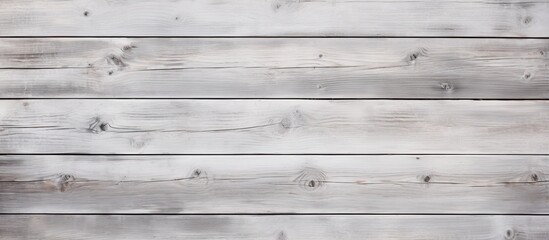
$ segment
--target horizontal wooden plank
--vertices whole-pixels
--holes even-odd
[[[549,156],[486,156],[404,155],[392,156],[382,155],[354,156],[324,155],[292,156],[239,155],[223,156],[148,156],[24,155],[0,156],[0,213],[167,213],[171,214],[188,213],[426,213],[549,214],[548,198]]]
[[[430,100],[423,101],[359,100],[334,101],[330,100],[156,100],[10,100],[0,101],[0,153],[87,153],[104,154],[111,153],[124,154],[137,153],[160,154],[257,154],[349,153],[358,154],[405,154],[409,153],[456,154],[549,154],[549,101],[482,101],[462,100],[458,101]]]
[[[54,0],[3,0],[0,4],[0,35],[5,36],[483,36],[506,37],[549,37],[549,14],[549,5],[546,0],[537,1],[527,0],[511,0],[507,1],[493,0],[480,1],[472,0],[395,0],[381,1],[359,0],[336,0],[332,1],[314,0],[305,1],[289,0],[269,0],[265,1],[249,0],[207,0],[203,1],[181,0],[159,0],[152,2],[146,0],[118,1],[105,1],[83,0],[76,1]]]
[[[40,215],[6,215],[0,223],[0,232],[5,240],[20,239],[127,239],[188,239],[192,240],[223,239],[282,240],[292,239],[319,240],[338,239],[343,240],[350,239],[449,239],[506,239],[539,240],[549,238],[549,217],[543,216],[130,216],[116,216]]]
[[[543,99],[549,97],[549,40],[483,39],[336,39],[331,38],[311,39],[207,39],[203,38],[191,39],[93,38],[89,39],[59,38],[19,38],[0,40],[0,98],[224,98],[400,98],[499,99]]]

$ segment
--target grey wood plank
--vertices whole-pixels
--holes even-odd
[[[309,240],[348,239],[441,239],[510,239],[533,240],[549,239],[549,217],[545,216],[96,216],[58,215],[51,216],[37,215],[6,215],[0,223],[0,232],[5,240],[18,239],[95,239],[191,239],[195,240],[216,239],[234,239],[275,240],[302,239]]]
[[[0,98],[358,98],[416,98],[481,99],[544,99],[549,97],[549,40],[489,39],[313,39],[216,39],[194,38],[190,39],[156,38],[151,39],[121,38],[93,38],[89,39],[59,38],[18,38],[14,39],[0,39]]]
[[[381,156],[375,155],[361,156],[317,155],[297,156],[234,155],[226,156],[163,156],[159,155],[145,156],[20,155],[10,156],[0,156],[0,213],[149,213],[153,214],[210,213],[394,213],[525,214],[549,214],[548,198],[549,156],[516,156],[487,155],[479,156],[415,155]]]
[[[7,36],[351,36],[484,36],[507,37],[548,37],[549,5],[546,0],[511,0],[507,1],[493,0],[480,1],[472,0],[397,0],[381,1],[359,0],[311,0],[307,1],[287,0],[209,0],[203,1],[181,0],[160,0],[152,2],[147,0],[124,1],[120,0],[103,1],[85,0],[74,1],[56,0],[2,0],[0,4],[0,36]]]
[[[482,101],[462,100],[458,101],[428,100],[424,101],[404,100],[397,101],[387,100],[218,100],[136,100],[10,100],[0,101],[0,153],[67,153],[124,154],[137,153],[160,154],[302,154],[306,153],[333,154],[339,153],[368,154],[405,154],[409,153],[452,154],[549,154],[549,101]]]

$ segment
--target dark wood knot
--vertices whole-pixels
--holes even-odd
[[[512,229],[508,229],[507,231],[506,229],[505,235],[505,239],[512,240],[510,239],[515,239],[515,231]]]
[[[540,180],[538,175],[536,173],[532,173],[530,176],[531,181],[534,182],[538,182]]]
[[[523,82],[524,81],[528,81],[532,79],[534,74],[528,71],[525,71],[522,77]]]
[[[117,56],[113,54],[112,54],[107,57],[107,59],[108,63],[120,67],[118,68],[123,68],[127,66],[127,64],[123,61],[122,57]]]
[[[523,22],[524,25],[528,25],[532,22],[533,18],[529,16],[525,16],[527,17],[524,17],[522,22]]]
[[[203,172],[202,171],[201,169],[195,169],[191,174],[191,178],[196,178],[201,177]]]
[[[317,190],[321,188],[325,187],[326,182],[327,178],[326,174],[322,171],[318,169],[308,167],[300,171],[298,175],[294,180],[301,188],[310,191]]]
[[[207,172],[201,169],[193,169],[189,175],[188,180],[187,182],[197,186],[206,186],[209,184],[210,180],[208,176]]]
[[[88,131],[94,133],[99,133],[107,131],[109,127],[109,123],[102,121],[99,117],[95,117],[91,122],[88,128]]]
[[[409,54],[406,59],[409,62],[415,62],[418,58],[424,56],[422,57],[427,56],[427,49],[423,48],[419,48],[419,49]]]

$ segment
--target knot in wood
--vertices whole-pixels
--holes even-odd
[[[88,128],[88,131],[97,134],[101,132],[107,131],[109,127],[109,124],[106,122],[102,121],[99,117],[95,117],[91,122]]]
[[[454,88],[454,86],[452,84],[444,82],[445,83],[441,83],[440,85],[441,89],[445,90],[443,91],[449,92],[453,90]]]
[[[529,72],[530,71],[525,71],[522,77],[522,81],[530,81],[533,77],[533,73]]]
[[[107,61],[108,63],[116,66],[120,68],[123,68],[127,66],[127,64],[123,61],[123,57],[117,56],[113,54],[112,54],[107,57]]]
[[[302,114],[299,110],[296,110],[293,112],[288,116],[282,119],[279,123],[282,129],[287,130],[300,127],[303,123],[304,122],[304,118]]]
[[[204,186],[209,184],[209,178],[207,172],[201,169],[195,169],[193,170],[192,170],[187,179],[189,180],[189,183],[191,183],[195,185],[202,185]]]
[[[322,171],[317,169],[307,167],[307,168],[303,169],[294,180],[301,188],[310,191],[316,190],[324,187],[326,182],[327,178],[326,174]]]
[[[122,50],[125,52],[127,51],[131,51],[133,49],[138,47],[136,46],[132,43],[124,46],[123,46]]]
[[[515,235],[516,235],[514,230],[512,229],[508,229],[507,231],[506,229],[505,235],[505,239],[510,240],[515,239]]]
[[[427,49],[423,48],[419,48],[419,49],[409,54],[406,59],[407,61],[412,63],[420,57],[428,56],[427,55]]]
[[[432,175],[428,174],[426,175],[421,175],[417,176],[418,181],[422,182],[423,183],[429,183],[433,180],[432,177],[433,179]]]
[[[75,177],[71,175],[67,174],[61,174],[57,177],[56,182],[57,188],[60,192],[64,192],[69,188],[71,183],[75,180]]]
[[[532,22],[533,18],[529,16],[525,16],[527,17],[524,17],[522,22],[524,25],[528,25]]]
[[[285,232],[284,231],[280,231],[278,235],[276,240],[288,240],[288,238]]]
[[[202,171],[201,169],[195,169],[191,174],[191,178],[196,178],[201,177],[203,172]]]
[[[538,174],[534,173],[533,172],[530,176],[530,180],[533,182],[538,182],[540,180]]]

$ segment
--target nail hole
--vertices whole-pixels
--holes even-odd
[[[427,183],[430,182],[431,178],[430,176],[425,176],[423,180],[423,181]]]
[[[321,58],[323,57],[323,54],[319,54],[318,57]]]
[[[82,14],[87,17],[88,15],[89,17],[90,12],[88,11],[86,11]]]

